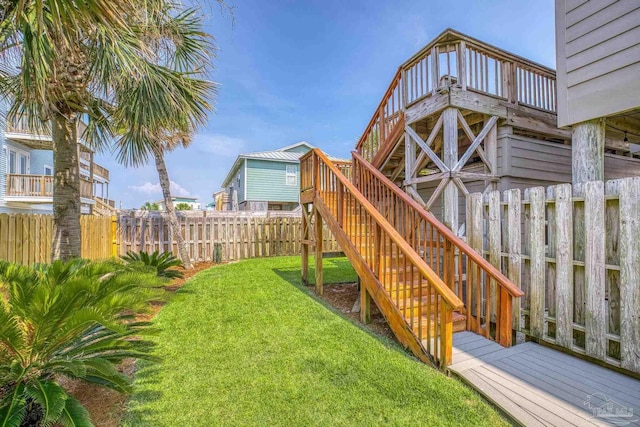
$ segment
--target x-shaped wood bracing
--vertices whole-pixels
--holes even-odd
[[[461,112],[457,110],[457,120],[471,143],[465,152],[458,160],[454,166],[450,167],[445,164],[431,147],[433,143],[437,138],[443,124],[443,115],[440,116],[425,141],[409,126],[405,126],[405,133],[420,147],[421,151],[405,181],[410,194],[429,209],[451,180],[466,197],[469,193],[461,178],[494,179],[497,172],[495,162],[489,159],[481,145],[491,130],[496,126],[498,117],[494,116],[487,121],[478,135],[474,135]],[[481,174],[463,173],[462,169],[472,156],[475,151],[489,170],[489,174]],[[412,185],[423,182],[435,181],[441,180],[435,191],[426,203],[420,197]],[[430,159],[441,172],[421,177],[416,176],[425,166]],[[405,156],[415,154],[406,151]]]

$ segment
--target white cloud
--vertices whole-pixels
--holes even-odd
[[[152,184],[151,182],[145,182],[144,184],[137,186],[128,186],[128,188],[134,191],[145,194],[149,196],[157,194],[162,194],[162,189],[159,183]],[[188,197],[192,194],[185,188],[173,181],[170,181],[170,188],[172,196],[182,197]]]
[[[196,136],[193,145],[196,149],[222,157],[234,157],[239,154],[245,149],[246,145],[245,141],[241,139],[219,134],[201,134]]]

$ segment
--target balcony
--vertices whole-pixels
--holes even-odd
[[[30,148],[37,149],[46,149],[51,150],[53,147],[51,132],[51,128],[49,123],[44,124],[42,129],[33,129],[29,124],[25,117],[8,122],[7,121],[6,130],[6,137],[18,141],[22,144]],[[84,122],[80,121],[78,123],[78,137],[82,136],[87,126]]]
[[[8,201],[30,201],[46,203],[51,203],[53,196],[53,176],[45,175],[6,174],[6,194],[5,196]],[[93,198],[93,184],[88,180],[80,178],[80,193],[82,198],[89,199]]]
[[[437,110],[456,103],[461,107],[482,106],[489,114],[505,118],[507,107],[513,109],[521,106],[552,118],[555,126],[556,100],[556,86],[555,71],[543,66],[452,30],[447,30],[399,67],[389,86],[358,143],[356,148],[369,162],[384,156],[391,142],[395,142],[403,133],[405,124],[414,123]]]

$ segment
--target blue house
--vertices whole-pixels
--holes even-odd
[[[315,147],[305,141],[301,141],[292,145],[269,151],[240,154],[237,158],[222,184],[222,186],[229,195],[228,202],[231,206],[224,210],[265,211],[270,210],[295,210],[299,205],[299,187],[300,183],[299,158]]]
[[[25,121],[7,122],[5,114],[0,114],[0,212],[9,213],[52,213],[53,191],[53,145],[50,132],[35,132],[30,129]],[[109,170],[93,162],[93,152],[79,141],[80,151],[80,176],[81,208],[83,213],[112,214],[114,207],[109,198]],[[84,129],[84,124],[80,123],[79,135]]]

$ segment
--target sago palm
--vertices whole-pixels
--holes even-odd
[[[0,0],[0,95],[9,102],[8,121],[22,116],[35,129],[43,129],[50,123],[54,155],[54,234],[52,255],[54,259],[68,259],[80,256],[80,185],[77,146],[78,136],[77,123],[81,118],[89,124],[82,138],[94,149],[104,148],[116,133],[128,141],[145,142],[149,131],[164,129],[187,131],[204,122],[208,107],[207,99],[213,84],[203,80],[199,69],[191,67],[194,63],[201,64],[208,57],[206,51],[197,51],[205,45],[190,45],[196,11],[171,0]],[[171,55],[172,61],[159,61],[159,55]]]
[[[91,426],[87,410],[56,381],[61,377],[76,378],[123,392],[130,391],[130,379],[116,369],[116,364],[127,358],[150,358],[151,343],[141,338],[150,332],[146,323],[134,321],[134,314],[145,310],[150,300],[159,298],[155,285],[161,285],[152,274],[133,271],[113,263],[92,263],[82,260],[75,260],[65,263],[60,261],[31,268],[0,261],[0,385],[0,426],[40,425]]]

